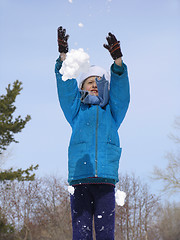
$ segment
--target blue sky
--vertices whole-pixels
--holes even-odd
[[[70,127],[66,121],[59,105],[56,88],[56,82],[54,72],[54,65],[58,55],[56,33],[57,27],[61,25],[66,28],[69,35],[69,48],[77,49],[81,47],[90,55],[90,63],[99,65],[109,70],[112,60],[108,52],[102,46],[106,41],[106,36],[110,30],[120,40],[124,61],[128,67],[131,91],[131,103],[126,117],[119,131],[123,151],[120,163],[120,172],[125,173],[133,172],[152,187],[152,191],[157,192],[161,184],[154,183],[148,178],[154,166],[165,167],[168,161],[163,157],[169,151],[177,151],[168,136],[169,132],[173,132],[173,122],[176,116],[180,115],[180,73],[179,69],[180,55],[180,49],[179,45],[180,39],[180,0],[160,0],[156,1],[130,0],[125,1],[117,0],[72,0],[72,3],[67,0],[58,1],[58,0],[51,1],[0,0],[0,6],[0,94],[5,93],[5,87],[17,79],[23,82],[23,89],[21,95],[17,99],[17,109],[16,114],[21,114],[23,117],[30,113],[32,119],[23,131],[17,137],[19,144],[13,144],[8,148],[9,158],[4,167],[12,166],[25,168],[33,164],[39,164],[38,176],[50,175],[54,174],[67,178],[67,152],[71,131]],[[83,27],[78,27],[79,23],[83,23]]]

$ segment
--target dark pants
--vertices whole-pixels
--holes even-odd
[[[71,195],[71,210],[72,218],[73,236],[73,240],[93,240],[92,232],[93,220],[94,215],[94,220],[96,236],[96,240],[114,240],[115,216],[115,191],[113,185],[103,184],[83,184],[75,186],[74,195]]]

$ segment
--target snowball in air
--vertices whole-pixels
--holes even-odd
[[[71,2],[72,4],[72,0],[68,0],[70,4]]]
[[[60,72],[63,76],[62,75],[62,80],[65,81],[69,79],[76,78],[82,73],[88,71],[89,67],[90,67],[89,56],[82,48],[76,49],[78,50],[73,49],[69,52],[66,54],[66,58],[64,62],[63,60],[62,68],[61,66]]]
[[[83,27],[84,26],[83,23],[79,23],[78,25],[79,27]]]
[[[75,190],[73,186],[68,186],[68,191],[72,196],[74,194],[74,190]]]
[[[117,190],[115,194],[115,196],[116,202],[118,206],[123,206],[125,201],[126,195],[126,193],[122,191],[118,190]]]

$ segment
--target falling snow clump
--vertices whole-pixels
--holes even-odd
[[[126,193],[122,191],[118,190],[117,190],[115,194],[115,196],[116,202],[118,206],[123,206],[125,201],[126,195]]]
[[[68,186],[68,191],[72,196],[74,194],[74,190],[75,190],[73,186]]]
[[[79,27],[83,27],[84,26],[83,23],[79,23],[78,25]]]
[[[65,81],[69,79],[77,78],[80,74],[85,72],[88,71],[88,70],[90,66],[89,55],[81,48],[80,48],[76,50],[75,49],[71,49],[71,51],[66,54],[66,58],[64,62],[63,60],[62,68],[61,66],[60,72],[63,76],[62,75],[62,80]]]

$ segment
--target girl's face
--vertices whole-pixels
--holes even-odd
[[[89,91],[90,96],[91,95],[98,96],[98,91],[96,81],[95,79],[97,78],[99,81],[101,78],[102,77],[92,76],[88,78],[87,78],[84,83],[82,89],[83,90]]]

